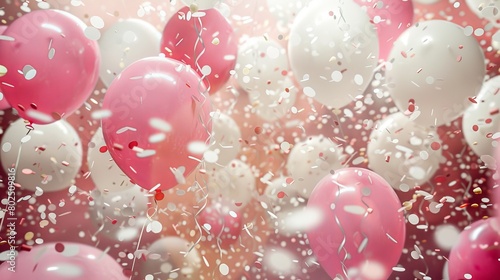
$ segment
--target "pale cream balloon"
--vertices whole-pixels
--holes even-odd
[[[302,86],[304,94],[315,99],[324,105],[336,108],[342,107],[354,100],[356,96],[362,95],[373,77],[373,73],[378,62],[379,45],[376,30],[366,12],[351,0],[315,0],[299,12],[291,29],[288,45],[288,51],[291,68],[296,78]]]
[[[72,126],[64,120],[61,120],[50,124],[42,125],[33,124],[34,129],[29,132],[23,119],[18,119],[9,126],[2,139],[2,150],[0,158],[3,167],[6,173],[13,173],[7,172],[9,168],[15,167],[15,182],[21,185],[21,188],[26,190],[35,191],[37,187],[47,192],[62,190],[69,187],[74,181],[74,179],[80,169],[82,162],[82,145],[79,136]]]
[[[296,16],[311,0],[267,0],[267,5],[271,14],[276,18],[277,26],[279,29],[286,33],[290,30]]]
[[[102,129],[98,128],[88,145],[87,160],[88,168],[89,166],[90,175],[97,189],[103,191],[107,190],[112,192],[116,191],[125,190],[132,188],[134,184],[130,180],[115,163],[110,155],[103,137]],[[100,150],[104,148],[103,152]]]
[[[286,51],[281,45],[272,39],[263,36],[247,38],[238,48],[238,53],[235,67],[236,79],[240,87],[247,91],[258,90],[262,92],[266,90],[274,90],[279,86],[278,82],[284,79],[286,74],[289,69]]]
[[[222,199],[222,202],[231,207],[239,209],[247,205],[253,198],[256,192],[256,180],[254,175],[250,166],[240,160],[237,159],[233,160],[223,168],[210,172],[207,184],[207,186],[210,196],[217,199]]]
[[[306,198],[308,198],[318,182],[327,175],[336,170],[342,168],[342,163],[345,159],[341,145],[322,135],[308,137],[305,141],[295,144],[290,153],[286,165],[289,174],[294,180],[293,184],[299,194]]]
[[[275,121],[285,116],[293,106],[295,102],[298,90],[294,85],[290,78],[287,77],[283,80],[278,82],[278,86],[272,90],[255,90],[247,92],[253,109],[258,116],[265,120],[270,122]]]
[[[128,189],[120,191],[108,192],[98,190],[94,190],[90,193],[93,200],[89,207],[90,218],[95,227],[95,232],[96,236],[103,235],[115,241],[126,242],[137,240],[143,227],[148,221],[146,217],[146,212],[148,208],[148,197],[145,190],[136,185]]]
[[[409,117],[419,124],[426,126],[437,126],[449,123],[461,115],[470,103],[468,98],[476,95],[480,90],[486,71],[483,52],[477,41],[472,34],[472,28],[468,29],[451,22],[440,20],[421,22],[407,29],[395,42],[388,59],[389,63],[386,67],[386,79],[390,94],[398,108],[403,112],[409,110],[413,114]]]
[[[221,0],[181,0],[183,4],[187,5],[185,6],[195,7],[199,10],[202,10],[214,8],[217,4],[221,2]]]
[[[399,112],[388,116],[380,122],[371,134],[367,149],[367,155],[369,162],[368,167],[384,178],[394,189],[406,192],[412,188],[428,181],[434,174],[438,170],[442,157],[441,141],[435,129],[427,128],[414,123],[406,116],[403,113]]]
[[[196,248],[191,248],[192,244],[186,240],[176,236],[167,236],[156,241],[148,248],[147,252],[146,261],[141,261],[139,268],[141,279],[145,279],[146,275],[152,275],[154,279],[163,279],[192,280],[200,279],[201,256]]]
[[[153,26],[147,22],[139,19],[127,19],[115,23],[107,29],[98,41],[101,54],[100,77],[103,82],[107,87],[111,84],[115,77],[119,75],[126,67],[136,61],[147,57],[158,56],[160,53],[160,45],[161,33]]]
[[[473,104],[465,111],[462,123],[462,131],[466,141],[477,156],[493,156],[495,149],[498,145],[497,139],[500,138],[500,94],[498,94],[500,87],[500,76],[497,76],[485,82],[479,94],[475,99],[476,104]]]
[[[226,166],[232,160],[236,158],[241,148],[240,140],[241,136],[241,132],[239,127],[235,121],[231,117],[226,114],[218,112],[214,112],[212,115],[212,133],[210,143],[208,149],[216,154],[217,158],[216,162],[206,162],[208,170]]]

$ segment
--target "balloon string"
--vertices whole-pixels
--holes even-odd
[[[144,223],[142,227],[141,231],[137,244],[135,252],[137,252],[139,249],[142,239],[142,238],[146,224],[147,221],[144,221]],[[129,280],[132,280],[133,274],[134,269],[137,258],[137,256],[134,256],[132,264],[131,271],[132,272],[130,277]],[[156,200],[155,201],[156,203]],[[149,219],[149,216],[148,217]]]
[[[345,247],[347,237],[345,231],[340,222],[338,218],[337,214],[335,214],[335,221],[337,225],[341,231],[342,235],[342,240],[337,251],[337,253],[341,262],[342,269],[345,276],[346,277],[348,277],[347,268],[345,264],[345,260],[346,261],[348,257],[348,253],[346,248]],[[340,197],[341,187],[342,186],[338,185],[338,193],[333,204],[336,205]],[[341,255],[341,251],[344,250],[344,256],[342,259]]]

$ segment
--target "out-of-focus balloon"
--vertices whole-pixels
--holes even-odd
[[[161,43],[161,50],[167,57],[175,59],[191,66],[200,76],[205,77],[204,81],[210,88],[210,93],[213,93],[222,88],[229,78],[231,70],[234,68],[237,51],[237,42],[232,38],[233,30],[225,18],[215,9],[204,10],[196,13],[191,13],[189,7],[184,7],[175,14],[167,23],[163,32]]]
[[[79,280],[96,279],[125,280],[129,278],[124,275],[122,267],[110,256],[104,252],[96,248],[82,244],[67,242],[62,243],[49,243],[34,246],[29,252],[21,251],[15,259],[14,264],[15,272],[10,271],[11,266],[8,262],[4,262],[0,267],[0,279],[5,280],[30,279],[45,280]]]
[[[9,126],[2,139],[1,163],[6,173],[15,173],[15,182],[21,185],[22,189],[39,192],[42,191],[48,192],[61,190],[70,186],[73,180],[80,169],[82,162],[82,145],[79,137],[77,133],[70,124],[63,120],[58,121],[47,125],[33,125],[33,128],[28,135],[28,128],[26,128],[26,124],[22,119],[18,119]]]
[[[294,85],[290,78],[287,77],[283,80],[278,82],[278,85],[272,90],[254,90],[248,92],[248,96],[255,112],[258,116],[267,121],[272,122],[285,116],[295,103],[298,90]]]
[[[187,175],[193,171],[199,162],[189,156],[200,156],[192,152],[189,145],[207,141],[211,127],[209,120],[210,116],[210,103],[198,90],[198,85],[204,88],[197,74],[180,62],[167,58],[158,57],[142,59],[130,65],[119,75],[108,89],[103,102],[104,113],[111,112],[111,116],[104,118],[102,122],[103,135],[112,157],[125,174],[131,178],[133,182],[148,190],[159,184],[160,189],[165,190],[173,187],[184,180],[183,174]]]
[[[226,114],[216,112],[212,114],[212,127],[211,144],[208,149],[217,155],[216,164],[222,167],[227,165],[231,160],[235,159],[239,152],[241,147],[240,141],[241,135],[240,129],[234,120]],[[209,169],[217,167],[207,162]]]
[[[138,186],[134,186],[131,188],[123,191],[107,192],[102,192],[98,190],[92,191],[91,195],[95,204],[90,207],[90,214],[91,220],[96,227],[97,231],[97,235],[103,234],[112,240],[128,242],[133,241],[137,239],[143,226],[147,221],[145,215],[148,205],[148,199],[143,189]]]
[[[351,279],[388,279],[401,254],[405,241],[405,221],[403,213],[399,211],[401,204],[396,194],[389,184],[380,176],[372,171],[360,168],[346,168],[336,171],[334,175],[329,175],[320,181],[310,196],[307,207],[318,210],[322,217],[322,221],[319,226],[309,231],[308,238],[311,247],[323,269],[333,278],[337,277]]]
[[[103,137],[101,127],[95,133],[88,145],[87,162],[89,167],[90,175],[97,189],[103,191],[107,190],[113,192],[126,190],[132,187],[133,185],[130,180],[116,164],[112,159]]]
[[[241,213],[231,210],[232,208],[217,202],[212,202],[212,205],[206,207],[200,214],[198,218],[198,222],[204,229],[208,234],[209,232],[208,238],[210,238],[222,246],[227,247],[237,241],[240,235],[243,226],[242,221]]]
[[[335,143],[330,139],[323,136],[323,135],[308,137],[305,141],[297,143],[290,152],[286,166],[289,174],[294,180],[293,185],[302,196],[308,198],[318,182],[328,174],[333,171],[342,168],[342,163],[345,159],[341,145]]]
[[[490,21],[495,24],[497,24],[497,22],[500,18],[500,4],[498,1],[494,0],[467,0],[465,1],[470,9],[480,18],[484,18]]]
[[[297,16],[291,29],[288,50],[292,71],[303,88],[304,94],[327,106],[338,108],[345,106],[357,96],[363,93],[371,80],[378,61],[379,48],[376,30],[365,11],[351,0],[345,1],[335,0],[331,1],[321,0],[316,0],[301,11]]]
[[[177,279],[181,280],[196,279],[200,279],[199,272],[201,265],[201,257],[196,248],[193,248],[190,252],[191,245],[189,242],[179,237],[173,236],[169,236],[158,240],[151,245],[148,249],[147,261],[140,263],[139,271],[140,271],[143,280],[147,274],[153,275],[153,279]]]
[[[426,126],[438,126],[452,121],[461,115],[469,104],[468,98],[476,95],[480,90],[485,74],[484,55],[478,43],[468,30],[453,23],[441,20],[434,20],[419,23],[405,31],[396,41],[388,59],[391,63],[387,66],[386,77],[390,93],[400,111],[408,111],[413,114],[409,117],[419,124]]]
[[[219,198],[232,209],[246,206],[252,199],[256,190],[256,183],[254,175],[249,165],[239,160],[233,160],[222,169],[219,169],[211,173],[207,183],[208,191],[213,198]]]
[[[474,103],[469,106],[464,113],[462,124],[462,131],[467,142],[477,156],[489,156],[493,155],[494,149],[499,143],[494,139],[499,138],[495,134],[499,131],[500,125],[500,116],[499,112],[500,108],[500,94],[498,94],[500,87],[500,75],[485,82],[480,92],[477,97],[473,99]]]
[[[184,4],[190,7],[194,7],[193,6],[200,10],[204,10],[213,8],[222,0],[181,0]]]
[[[154,26],[144,21],[136,19],[127,19],[113,24],[102,36],[99,41],[99,47],[101,52],[102,58],[100,69],[100,77],[104,84],[109,87],[114,78],[124,69],[132,63],[138,60],[148,57],[156,56],[160,53],[159,49],[160,45],[161,33],[156,30]]]
[[[403,113],[399,112],[388,116],[372,131],[367,149],[367,154],[369,162],[369,168],[387,180],[394,189],[406,192],[415,186],[423,184],[431,178],[438,169],[442,156],[441,142],[436,131],[416,124],[407,117]]]
[[[37,10],[29,13],[12,22],[3,34],[8,39],[0,40],[0,59],[4,74],[0,76],[0,82],[4,96],[12,106],[18,110],[20,116],[34,123],[47,124],[71,114],[82,105],[91,93],[98,79],[100,56],[97,43],[88,37],[85,31],[86,25],[80,20],[67,12],[56,10]]]
[[[385,60],[391,51],[393,44],[402,32],[412,25],[413,21],[413,5],[411,0],[385,0],[376,2],[371,0],[355,0],[356,3],[366,8],[367,12],[371,19],[375,24],[377,31],[379,43],[379,58]]]
[[[498,266],[498,260],[500,257],[500,251],[497,249],[500,242],[500,225],[497,219],[493,218],[476,221],[461,233],[457,244],[452,249],[449,256],[448,269],[450,279],[489,279],[493,275],[499,275],[500,271],[500,266]]]
[[[288,61],[285,49],[273,40],[262,36],[258,37],[253,37],[246,40],[239,46],[238,51],[235,68],[237,80],[240,87],[247,91],[258,90],[262,92],[271,89],[275,89],[279,86],[278,82],[284,79],[288,71]]]
[[[288,32],[292,25],[296,16],[311,0],[267,0],[267,5],[271,14],[276,18],[277,24],[279,29]]]
[[[0,90],[0,110],[5,110],[11,107],[7,100],[1,91],[1,87]],[[2,35],[7,28],[9,26],[0,25],[0,35]],[[0,76],[4,75],[4,72],[7,70],[0,66]]]

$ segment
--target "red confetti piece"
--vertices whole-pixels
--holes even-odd
[[[431,143],[431,149],[436,150],[440,149],[441,148],[441,144],[438,142],[435,142]]]
[[[401,55],[405,58],[407,58],[407,53],[403,51],[401,51]]]
[[[108,149],[107,146],[101,146],[99,149],[100,152],[103,153],[107,152]]]
[[[457,62],[461,62],[462,61],[462,57],[460,54],[457,58]]]
[[[490,124],[492,121],[492,119],[490,118],[486,119],[485,122],[486,124]]]
[[[118,150],[122,150],[123,148],[123,146],[119,144],[115,143],[114,142],[113,147]]]
[[[472,127],[473,131],[476,131],[474,132],[478,131],[479,128],[478,125],[473,125]]]
[[[138,146],[138,142],[136,141],[131,141],[128,145],[129,149],[133,149],[133,148]]]
[[[114,219],[110,222],[114,225],[118,222],[116,221],[118,220]]]
[[[254,132],[257,134],[261,134],[262,132],[262,128],[260,127],[255,127]]]
[[[490,115],[494,115],[498,114],[500,110],[498,108],[494,108],[496,109],[492,109],[490,112]]]
[[[294,181],[294,179],[290,177],[286,178],[286,184],[289,185],[293,183]]]
[[[386,156],[385,161],[388,162],[390,161],[390,156]]]
[[[37,110],[37,105],[35,103],[31,103],[30,106],[31,108]]]
[[[159,191],[160,192],[156,192],[155,196],[155,200],[159,201],[163,200],[165,196],[163,192]]]
[[[285,197],[286,196],[285,192],[281,191],[277,194],[277,197],[281,199]]]
[[[461,205],[460,204],[459,208],[463,208],[462,209],[467,207],[468,205],[468,203],[465,203]]]
[[[257,269],[261,269],[262,268],[262,264],[258,261],[257,260],[254,264],[254,265]]]
[[[476,99],[475,101],[476,97],[469,97],[468,100],[472,103],[477,104],[477,102]]]
[[[56,243],[55,246],[55,250],[60,253],[64,251],[65,247],[64,248],[64,244],[60,243]]]

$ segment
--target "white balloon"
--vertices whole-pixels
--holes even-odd
[[[64,120],[62,120],[49,124],[41,125],[33,124],[33,129],[28,135],[25,121],[19,118],[9,126],[2,139],[1,163],[6,173],[14,173],[7,171],[11,168],[18,162],[15,173],[15,182],[20,184],[23,189],[33,191],[38,187],[47,192],[58,191],[69,187],[80,169],[82,162],[82,145],[79,136],[72,126]]]
[[[187,6],[197,5],[195,6],[200,10],[210,9],[217,5],[220,1],[221,0],[180,0]]]
[[[137,239],[144,225],[148,221],[145,216],[148,206],[148,199],[145,190],[136,185],[126,190],[111,192],[102,192],[99,190],[94,190],[91,194],[94,202],[89,211],[92,223],[96,226],[98,234],[102,234],[114,240],[124,242],[132,241]]]
[[[441,142],[436,131],[416,124],[401,112],[398,112],[387,117],[379,123],[378,127],[372,131],[367,149],[367,154],[369,162],[369,168],[384,178],[394,189],[406,192],[413,187],[424,183],[430,179],[438,169],[442,157]],[[431,143],[434,143],[436,149],[431,148]]]
[[[293,22],[296,16],[311,0],[267,0],[267,4],[270,12],[276,19],[279,29],[286,32],[290,29]]]
[[[287,114],[294,104],[298,90],[294,85],[290,78],[286,77],[283,81],[278,82],[279,86],[273,90],[256,90],[247,92],[250,100],[250,104],[252,104],[256,114],[263,119],[270,122],[274,121],[283,117]]]
[[[395,42],[388,59],[391,63],[387,65],[386,78],[391,96],[399,109],[405,112],[409,107],[409,101],[413,100],[415,108],[411,117],[417,123],[427,126],[438,126],[452,121],[461,115],[469,104],[468,98],[476,95],[480,90],[485,74],[485,65],[483,52],[475,38],[471,34],[473,29],[467,30],[451,22],[440,20],[421,22],[407,29]]]
[[[87,159],[87,163],[89,167],[90,175],[97,189],[103,191],[107,190],[112,192],[117,191],[130,189],[134,184],[131,183],[129,178],[123,173],[113,160],[107,149],[104,153],[100,151],[101,147],[106,147],[101,128],[99,128],[95,133],[88,146]]]
[[[235,121],[227,115],[222,113],[212,113],[212,134],[211,143],[208,150],[214,151],[217,155],[217,160],[216,165],[212,164],[209,164],[210,167],[222,166],[226,166],[231,160],[235,159],[240,151],[241,145],[240,143],[241,133],[240,129]]]
[[[328,138],[327,138],[322,135],[317,136],[312,136],[302,142],[296,144],[292,149],[289,155],[286,166],[289,174],[294,180],[294,186],[300,194],[306,198],[308,198],[318,182],[332,171],[342,168],[342,163],[345,158],[341,147]]]
[[[187,280],[200,279],[199,276],[201,265],[201,258],[198,250],[194,247],[190,252],[191,247],[191,243],[179,237],[173,236],[168,236],[155,241],[148,249],[147,261],[141,262],[139,270],[143,280],[147,274],[154,275],[154,279],[168,279]]]
[[[256,187],[256,181],[250,166],[239,160],[236,159],[232,161],[222,169],[216,170],[210,174],[208,181],[208,188],[210,195],[214,198],[222,198],[226,203],[232,207],[236,206],[243,207],[247,205],[253,198]]]
[[[134,62],[143,58],[154,56],[158,56],[160,52],[160,45],[161,33],[153,26],[147,22],[137,19],[128,19],[114,23],[103,35],[99,41],[99,46],[101,54],[100,77],[103,82],[107,87],[111,84],[115,77],[119,75],[125,68]]]
[[[370,23],[370,19],[365,11],[351,0],[317,0],[312,2],[298,14],[291,29],[288,50],[292,71],[300,82],[306,95],[327,106],[338,108],[345,106],[358,95],[363,94],[373,76],[373,72],[378,62],[378,55],[379,51],[377,34],[374,25]]]
[[[470,106],[465,111],[462,123],[462,130],[466,141],[477,156],[494,155],[494,149],[498,144],[496,139],[500,137],[498,134],[500,127],[500,94],[497,93],[500,89],[500,76],[497,76],[485,82],[480,92],[475,100],[477,103]]]
[[[272,39],[269,39],[262,37],[253,37],[246,40],[243,44],[239,46],[235,68],[237,81],[240,87],[247,91],[257,90],[264,91],[267,89],[277,89],[279,81],[284,79],[283,71],[288,71],[289,67],[285,49]]]
[[[500,1],[494,0],[466,0],[466,2],[469,8],[480,18],[484,18],[492,22],[492,23],[496,23],[496,21],[500,19]]]

